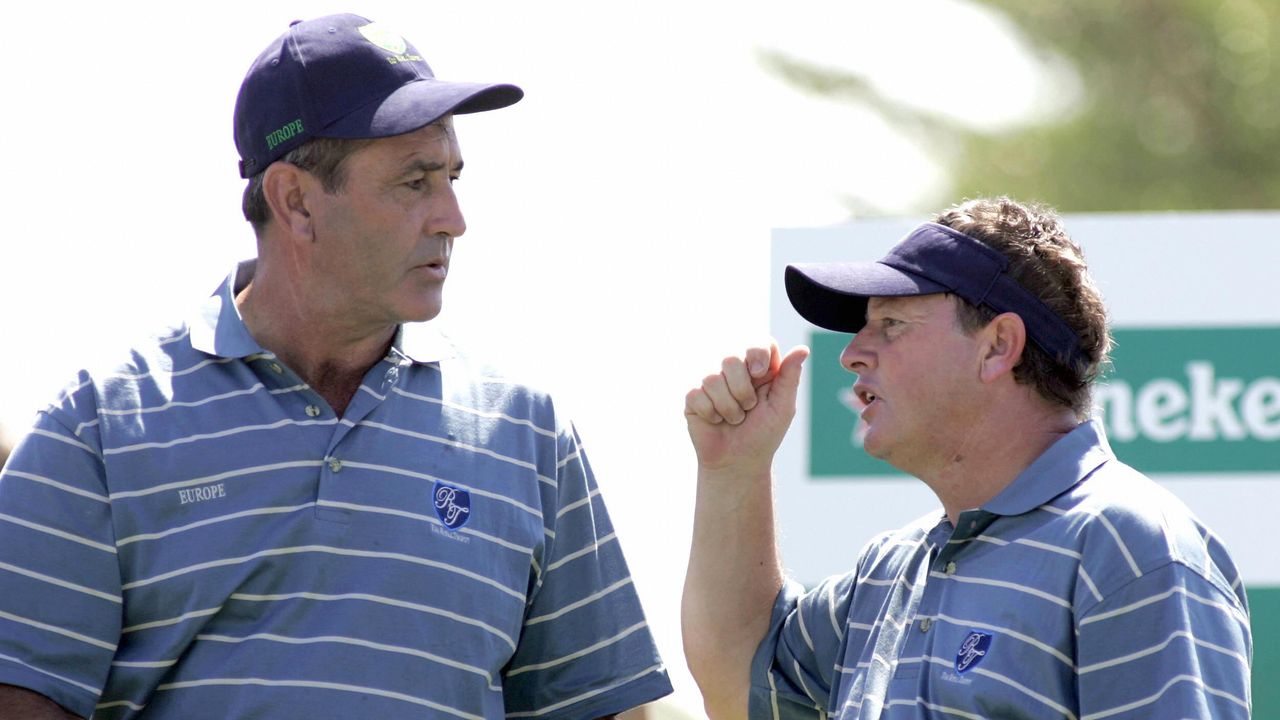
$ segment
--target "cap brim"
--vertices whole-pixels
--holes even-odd
[[[446,115],[471,113],[499,109],[517,103],[523,96],[523,91],[515,85],[506,84],[451,82],[432,79],[423,79],[403,85],[385,98],[369,103],[317,132],[318,136],[340,138],[371,138],[392,136],[414,131],[438,120]]]
[[[871,263],[833,263],[795,264],[786,266],[784,278],[786,291],[791,304],[804,319],[818,327],[839,332],[856,333],[865,326],[868,298],[912,296],[946,292],[948,288],[923,277],[875,262]]]

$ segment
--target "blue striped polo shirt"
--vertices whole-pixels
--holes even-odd
[[[108,720],[131,718],[591,718],[625,710],[671,691],[581,441],[549,397],[458,358],[429,326],[404,326],[386,357],[369,370],[343,417],[248,334],[232,300],[253,270],[244,264],[192,320],[134,351],[125,363],[104,372],[87,372],[38,418],[0,476],[0,681],[38,691],[78,714]]]
[[[771,628],[753,661],[750,705],[752,718],[970,718],[1068,718],[1075,720],[1158,718],[1249,718],[1252,643],[1242,579],[1220,541],[1171,494],[1114,457],[1099,424],[1090,421],[1060,439],[983,508],[962,512],[955,527],[940,511],[875,539],[862,552],[853,572],[826,580],[807,593],[791,582],[778,594]]]

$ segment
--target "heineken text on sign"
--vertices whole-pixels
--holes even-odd
[[[1145,473],[1174,473],[1274,472],[1280,469],[1280,327],[1118,328],[1112,367],[1096,390],[1094,401],[1117,456]],[[810,338],[815,358],[811,366],[810,471],[816,477],[901,475],[887,464],[867,456],[859,444],[857,415],[850,402],[849,391],[855,377],[841,368],[837,357],[851,336],[818,331]]]

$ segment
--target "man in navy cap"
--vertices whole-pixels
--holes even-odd
[[[927,483],[943,508],[866,544],[851,571],[806,590],[783,577],[774,538],[769,465],[792,418],[806,349],[754,348],[729,359],[686,397],[686,417],[699,464],[693,548],[683,603],[684,642],[689,663],[712,718],[1248,718],[1250,710],[1251,641],[1245,597],[1238,571],[1218,539],[1173,496],[1113,456],[1099,422],[1091,420],[1090,389],[1107,359],[1111,342],[1103,303],[1081,255],[1053,211],[1000,198],[968,201],[921,225],[874,264],[790,265],[784,278],[789,299],[801,316],[823,328],[855,334],[839,360],[856,378],[865,450]],[[834,527],[832,542],[847,545]]]
[[[454,241],[466,228],[452,185],[464,167],[453,116],[510,106],[523,96],[516,86],[437,80],[418,50],[393,31],[354,15],[337,15],[294,24],[252,63],[235,108],[235,138],[247,187],[243,209],[258,238],[258,257],[239,266],[191,320],[165,331],[112,367],[87,370],[42,413],[0,477],[0,718],[409,718],[591,718],[611,716],[671,691],[578,434],[548,396],[468,362],[426,323],[439,312]]]

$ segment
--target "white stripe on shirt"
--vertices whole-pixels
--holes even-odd
[[[1250,665],[1249,659],[1231,649],[1197,639],[1190,631],[1174,631],[1164,641],[1126,655],[1079,668],[1078,674],[1083,675],[1094,671],[1125,664],[1134,660],[1149,656],[1165,649],[1174,641],[1180,638],[1184,638],[1199,646],[1218,652],[1233,658],[1241,664],[1242,670],[1246,675],[1249,671]]]
[[[8,522],[70,541],[112,554],[116,554],[116,549],[110,546],[57,529],[5,514],[0,513],[0,520]]]
[[[206,678],[208,679],[176,682],[158,685],[155,691],[170,691],[197,687],[251,685],[274,687],[314,688],[349,692],[399,700],[441,711],[468,720],[486,720],[482,716],[469,713],[435,702],[401,693],[363,686],[319,681],[291,680],[274,680],[262,678]]]
[[[1185,682],[1191,683],[1203,691],[1228,700],[1248,710],[1249,706],[1247,702],[1226,692],[1218,690],[1207,685],[1199,678],[1191,675],[1183,674],[1170,679],[1161,689],[1152,695],[1120,706],[1082,716],[1081,720],[1096,720],[1127,712],[1155,703],[1171,688],[1178,683]]]
[[[642,621],[624,629],[611,637],[602,640],[589,646],[558,658],[539,663],[526,665],[508,670],[504,675],[509,678],[528,672],[546,669],[566,663],[617,643],[636,632],[647,627],[647,622]]]
[[[130,590],[202,570],[241,564],[266,557],[308,553],[319,553],[343,556],[373,558],[395,560],[443,570],[464,576],[493,587],[523,603],[526,599],[524,593],[512,589],[489,577],[446,563],[399,553],[364,551],[320,545],[301,546],[270,549],[248,555],[205,562],[183,567],[123,585],[123,590]]]
[[[554,430],[548,430],[541,427],[529,420],[512,416],[501,412],[481,410],[462,405],[458,403],[429,396],[422,395],[403,390],[398,387],[393,387],[392,392],[410,399],[431,403],[477,416],[493,419],[498,419],[527,427],[539,434],[552,438],[558,437]]]

